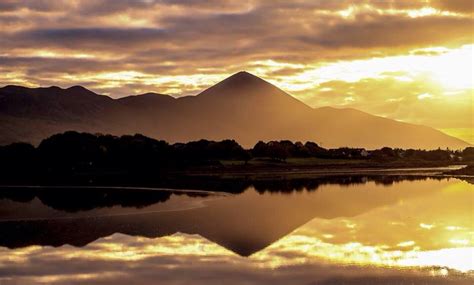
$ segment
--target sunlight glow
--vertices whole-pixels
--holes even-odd
[[[27,54],[28,56],[46,58],[73,58],[82,59],[95,58],[96,56],[86,53],[73,53],[71,52],[63,53],[50,50],[37,50]]]
[[[381,9],[369,4],[360,4],[356,5],[352,5],[343,10],[335,12],[344,19],[353,19],[359,14],[368,13],[372,13],[380,15],[392,15],[403,16],[412,18],[416,18],[436,15],[461,17],[464,15],[450,11],[444,11],[431,7],[422,7],[415,9],[399,9],[389,8]],[[324,10],[320,12],[324,13]]]
[[[472,64],[473,60],[474,45],[466,45],[458,49],[454,49],[438,55],[414,55],[392,56],[362,60],[344,61],[324,65],[314,66],[299,74],[287,77],[288,84],[285,86],[294,91],[309,89],[313,86],[327,81],[336,80],[340,80],[348,82],[354,82],[369,78],[385,77],[387,73],[399,73],[403,74],[404,80],[413,80],[420,77],[424,77],[440,84],[444,87],[446,91],[464,89],[474,89]]]
[[[472,219],[470,215],[474,201],[473,186],[466,182],[448,184],[434,192],[430,191],[423,199],[407,199],[403,203],[384,208],[379,208],[358,217],[336,219],[329,221],[321,219],[315,219],[269,247],[265,250],[252,256],[256,260],[270,262],[272,267],[283,266],[292,262],[309,262],[315,259],[321,259],[330,262],[371,266],[412,267],[443,267],[444,271],[434,271],[434,274],[447,275],[452,270],[467,272],[474,270],[474,234],[472,227]],[[425,202],[432,205],[433,211],[426,210],[420,211]],[[404,222],[404,216],[399,213],[405,213],[411,217],[410,221]],[[358,227],[346,227],[357,222],[362,225]],[[331,239],[321,240],[318,236],[331,236]],[[387,220],[392,220],[391,226],[387,226]],[[288,256],[294,257],[292,261],[288,261]],[[464,226],[452,226],[455,223]],[[430,230],[429,235],[425,230]]]

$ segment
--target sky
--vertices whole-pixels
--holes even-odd
[[[473,81],[474,27],[474,0],[367,0],[355,1],[297,0],[293,1],[273,0],[242,0],[238,1],[202,0],[27,0],[21,1],[1,0],[0,8],[0,85],[50,86],[55,85],[63,87],[82,85],[98,93],[116,98],[127,95],[154,92],[176,96],[193,95],[238,71],[245,70],[263,78],[283,89],[312,107],[331,106],[341,108],[355,108],[369,113],[402,121],[430,126],[473,143],[473,111],[474,85]]]

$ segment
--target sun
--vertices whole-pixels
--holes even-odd
[[[466,45],[458,49],[452,50],[444,54],[432,58],[431,61],[426,62],[426,67],[432,75],[434,80],[440,83],[446,90],[457,90],[474,89],[473,76],[474,60],[473,62],[474,45]]]

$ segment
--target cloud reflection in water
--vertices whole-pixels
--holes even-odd
[[[50,284],[146,284],[151,283],[174,284],[221,284],[223,279],[229,284],[349,284],[386,283],[409,284],[415,283],[430,284],[471,284],[474,278],[474,246],[472,218],[474,187],[467,182],[451,181],[435,181],[411,182],[380,189],[375,191],[413,191],[412,195],[401,195],[395,203],[370,207],[363,213],[353,216],[342,216],[330,219],[317,217],[271,245],[247,257],[240,256],[198,235],[179,233],[154,239],[117,234],[97,240],[82,248],[65,245],[57,248],[33,246],[12,250],[0,248],[0,284],[28,284],[44,282]],[[338,186],[327,186],[316,195],[333,192]],[[351,191],[357,188],[348,187],[342,191]]]

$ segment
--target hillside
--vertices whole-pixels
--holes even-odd
[[[327,148],[342,146],[373,148],[379,148],[385,146],[407,148],[464,148],[470,144],[428,127],[404,123],[372,115],[353,109],[337,109],[329,107],[313,109],[282,90],[260,78],[246,72],[239,72],[196,95],[176,99],[170,96],[154,93],[132,96],[114,100],[109,97],[96,94],[80,86],[63,89],[58,87],[40,88],[29,88],[17,86],[7,86],[0,89],[0,144],[22,141],[35,143],[52,134],[69,130],[92,132],[109,133],[117,135],[138,133],[172,142],[202,139],[220,140],[230,138],[236,140],[245,147],[250,147],[260,140],[265,141],[287,139],[295,141],[314,141]]]

